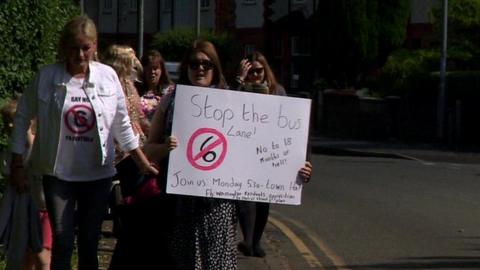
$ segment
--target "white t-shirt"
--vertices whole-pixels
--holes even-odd
[[[70,78],[66,85],[67,91],[65,101],[63,108],[58,149],[54,175],[60,179],[70,181],[90,181],[110,177],[116,173],[113,164],[106,163],[103,167],[100,161],[96,159],[100,150],[96,119],[95,113],[83,88],[84,79]]]

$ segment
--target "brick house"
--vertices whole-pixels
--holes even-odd
[[[317,8],[320,0],[144,0],[144,47],[148,46],[154,34],[168,31],[175,28],[188,27],[195,28],[197,20],[197,4],[200,4],[200,29],[208,29],[220,32],[226,31],[234,35],[242,50],[237,56],[242,56],[254,50],[258,50],[265,53],[279,80],[290,92],[303,91],[308,91],[316,77],[315,65],[311,62],[314,46],[311,36],[313,29],[312,16]],[[136,49],[138,37],[138,0],[83,0],[84,10],[96,23],[99,31],[101,48],[111,43],[127,44]],[[407,29],[406,47],[415,48],[429,46],[423,37],[432,30],[428,12],[439,0],[425,0],[419,1],[411,0],[412,9],[410,23]]]

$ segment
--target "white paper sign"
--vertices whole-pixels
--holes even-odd
[[[178,85],[176,89],[172,133],[179,140],[179,146],[170,153],[167,183],[167,193],[240,200],[299,205],[301,201],[301,180],[298,176],[299,169],[304,166],[306,154],[311,101],[307,99],[207,88]]]

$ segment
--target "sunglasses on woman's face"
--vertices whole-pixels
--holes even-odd
[[[214,68],[214,64],[211,61],[207,60],[191,60],[189,63],[189,65],[190,69],[194,70],[198,70],[201,65],[205,71],[206,71],[210,70]]]
[[[258,74],[262,74],[264,70],[263,66],[262,68],[251,68],[248,70],[248,74],[251,75],[255,74],[254,73]]]

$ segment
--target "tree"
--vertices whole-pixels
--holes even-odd
[[[0,97],[7,97],[12,96],[15,91],[22,92],[28,82],[36,71],[44,64],[51,63],[55,61],[58,36],[61,29],[65,22],[73,16],[79,14],[78,6],[71,0],[51,0],[47,1],[29,0],[8,0],[0,2],[0,24],[1,28],[0,35]]]
[[[442,34],[442,9],[440,4],[437,8],[433,9],[433,32],[429,39],[431,43],[429,48],[414,51],[402,50],[398,50],[392,53],[385,64],[382,68],[381,75],[378,82],[377,90],[386,94],[391,94],[402,95],[409,91],[415,91],[417,88],[417,78],[423,78],[430,77],[432,72],[438,72],[440,61],[441,42]],[[448,12],[448,71],[472,71],[480,69],[480,33],[478,30],[480,27],[480,0],[457,0],[453,1],[449,1]],[[465,72],[465,81],[474,76],[478,76],[478,73],[472,72]],[[461,80],[459,79],[461,72],[457,72],[455,76],[457,82]],[[446,75],[451,78],[450,74]],[[447,79],[448,82],[453,80]]]
[[[0,101],[7,99],[13,96],[15,92],[22,92],[34,74],[41,66],[55,61],[58,36],[61,29],[67,20],[79,13],[78,5],[72,0],[5,0],[0,2]],[[5,147],[7,138],[0,121],[0,148]]]
[[[411,9],[410,2],[406,0],[388,1],[384,1],[378,0],[378,20],[376,23],[378,27],[378,66],[380,66],[384,63],[391,52],[403,46],[406,38],[406,32],[409,21]]]
[[[316,44],[319,49],[317,54],[318,62],[322,64],[320,71],[322,75],[331,80],[336,80],[348,85],[354,84],[359,76],[364,75],[375,67],[380,66],[386,59],[389,53],[402,45],[405,38],[410,9],[409,1],[401,0],[384,1],[380,0],[327,0],[319,2],[319,6],[315,15],[315,23],[319,29],[316,35]]]
[[[449,1],[448,12],[448,49],[449,69],[466,70],[476,70],[480,69],[480,30],[480,0],[457,0],[453,1]],[[442,31],[442,17],[441,8],[434,9],[434,43],[433,45],[435,49],[440,48],[441,35]]]
[[[196,38],[196,34],[191,28],[179,28],[163,33],[158,33],[152,38],[151,47],[158,50],[166,57],[165,61],[181,61],[186,51],[193,43]],[[237,51],[236,44],[232,38],[228,33],[215,33],[212,31],[202,30],[201,32],[200,39],[208,40],[214,44],[216,48],[225,71],[232,69],[238,63],[231,63],[232,57],[235,53]],[[224,74],[227,76],[230,74]]]

